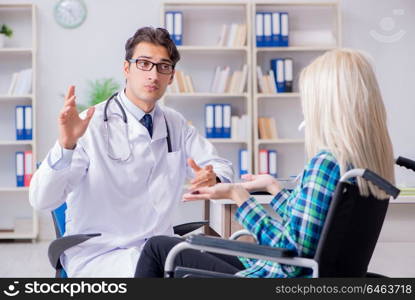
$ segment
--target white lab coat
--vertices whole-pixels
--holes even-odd
[[[212,164],[217,175],[226,181],[233,181],[233,172],[230,162],[218,157],[212,144],[200,135],[193,126],[189,126],[184,118],[177,112],[169,108],[156,105],[153,123],[153,135],[152,140],[145,127],[123,106],[127,114],[129,138],[133,148],[133,155],[127,162],[121,163],[108,158],[106,141],[107,133],[102,119],[105,102],[97,105],[95,113],[84,136],[80,138],[74,151],[70,166],[61,170],[54,170],[48,162],[48,156],[43,162],[33,177],[30,189],[30,202],[34,208],[52,210],[67,202],[66,222],[66,235],[85,233],[101,233],[102,236],[93,238],[66,251],[61,260],[65,269],[70,277],[133,277],[141,249],[147,239],[155,235],[173,235],[172,224],[172,215],[180,200],[186,176],[191,174],[191,170],[187,165],[187,158],[194,158],[199,165]],[[125,150],[122,137],[125,129],[116,128],[111,130],[111,135],[116,143]],[[168,153],[166,139],[167,133],[163,113],[167,120],[171,138],[173,152]],[[120,112],[113,101],[109,108],[109,115],[115,111]]]

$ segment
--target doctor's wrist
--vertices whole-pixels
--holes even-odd
[[[76,142],[66,141],[59,139],[59,143],[62,148],[69,150],[74,150],[76,146]]]

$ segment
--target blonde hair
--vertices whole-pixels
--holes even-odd
[[[340,174],[343,175],[350,167],[357,168],[367,168],[373,171],[390,182],[395,183],[393,150],[386,123],[386,113],[382,98],[375,74],[371,65],[366,57],[360,52],[348,49],[337,49],[328,52],[317,58],[300,73],[300,90],[302,105],[305,121],[305,140],[306,152],[309,159],[322,150],[327,150],[334,155],[340,166]],[[388,198],[384,192],[365,180],[359,179],[358,183],[361,194],[366,196],[370,193],[378,198]]]

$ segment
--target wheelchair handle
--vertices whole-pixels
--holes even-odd
[[[399,156],[396,161],[396,164],[400,166],[404,167],[413,171],[415,171],[415,161],[404,157]]]
[[[395,186],[386,180],[375,173],[368,169],[365,169],[364,173],[363,173],[362,177],[371,182],[378,187],[388,194],[395,198],[399,195],[400,191],[401,190],[395,187]]]
[[[385,192],[389,195],[395,198],[399,195],[400,191],[399,189],[389,182],[372,171],[368,169],[353,169],[348,171],[341,177],[340,181],[343,182],[347,182],[350,178],[357,177],[361,177],[369,181]]]

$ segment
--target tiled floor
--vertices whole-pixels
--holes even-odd
[[[36,242],[38,243],[24,242],[0,243],[0,256],[2,261],[0,269],[0,277],[54,277],[54,270],[50,265],[48,259],[47,252],[49,241]]]
[[[0,271],[0,277],[54,277],[54,272],[49,263],[47,256],[47,249],[50,241],[42,241],[37,243],[24,243],[20,242],[8,243],[0,242],[0,256],[2,260]],[[393,277],[415,277],[415,243],[378,243],[377,247],[369,267],[370,271]]]

